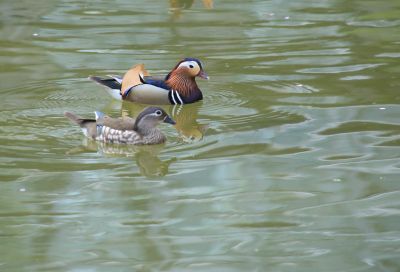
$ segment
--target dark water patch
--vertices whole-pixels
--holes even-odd
[[[392,147],[396,147],[400,146],[400,139],[394,139],[396,140],[385,141],[378,144],[375,145],[377,146],[383,146]]]
[[[269,144],[254,144],[248,143],[250,144],[236,145],[232,145],[224,147],[220,147],[212,149],[210,149],[205,152],[201,152],[195,155],[194,158],[198,159],[217,158],[232,157],[246,155],[262,154],[269,155],[284,155],[300,153],[309,151],[311,149],[299,147],[285,148],[279,148],[272,146]]]
[[[230,130],[239,131],[247,131],[250,129],[264,129],[270,127],[289,124],[296,124],[304,122],[307,120],[306,117],[296,114],[286,112],[282,111],[272,110],[263,110],[262,112],[254,113],[249,113],[237,116],[220,116],[219,124],[224,131]]]
[[[64,216],[68,217],[75,216],[79,215],[79,213],[63,212],[34,212],[26,211],[22,211],[20,212],[9,212],[3,213],[5,212],[0,213],[0,218],[9,217],[18,217],[16,218],[25,217],[37,217],[35,216],[42,217],[54,217],[52,216],[59,217],[64,217]]]
[[[364,155],[350,154],[340,154],[336,155],[323,158],[323,160],[333,161],[340,160],[349,160],[362,157]]]
[[[388,133],[388,131],[391,132],[396,131],[396,132],[400,131],[400,125],[391,124],[374,122],[364,121],[351,121],[353,122],[348,122],[340,124],[337,127],[324,130],[318,133],[321,135],[331,135],[345,133],[350,133],[370,131],[382,132]],[[386,134],[381,134],[381,136],[389,136]]]

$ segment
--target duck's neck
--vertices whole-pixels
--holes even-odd
[[[168,77],[166,81],[166,82],[171,88],[172,89],[176,91],[181,95],[185,97],[190,97],[197,94],[201,93],[201,92],[196,82],[194,77],[189,77],[180,73],[176,73],[172,72]]]
[[[154,129],[149,130],[144,134],[142,134],[142,141],[146,144],[164,143],[166,139],[162,132],[158,129],[156,128],[152,128]]]
[[[141,137],[142,141],[146,144],[153,143],[161,143],[165,141],[165,137],[161,131],[154,125],[156,124],[151,124],[151,122],[146,123],[144,122],[139,122],[139,123],[134,129]]]

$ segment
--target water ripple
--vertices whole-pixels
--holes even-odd
[[[391,208],[400,205],[399,197],[400,195],[400,191],[394,191],[392,192],[384,193],[361,199],[339,202],[292,210],[287,212],[288,215],[316,217],[355,217],[360,218],[380,216],[400,215],[400,210],[396,208]],[[347,208],[351,206],[351,210]]]
[[[297,70],[297,72],[302,73],[316,73],[329,74],[334,73],[332,74],[339,73],[343,73],[361,71],[366,69],[375,68],[386,64],[382,63],[378,63],[376,64],[365,64],[349,65],[345,66],[327,67],[310,68],[302,69]]]

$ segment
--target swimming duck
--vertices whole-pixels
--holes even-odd
[[[108,92],[116,99],[147,104],[184,104],[193,103],[203,99],[202,93],[197,84],[195,78],[200,77],[205,79],[209,78],[204,70],[201,62],[195,58],[185,58],[178,63],[168,75],[162,78],[151,77],[145,69],[143,64],[139,64],[134,66],[129,70],[125,74],[122,78],[118,76],[110,76],[110,78],[101,78],[94,75],[88,78],[100,84],[108,87]]]
[[[156,126],[161,122],[169,123],[174,125],[175,123],[164,110],[158,107],[147,107],[137,116],[136,120],[130,117],[118,118],[112,118],[105,115],[104,113],[96,111],[95,114],[95,119],[84,119],[70,112],[65,112],[64,115],[82,128],[83,132],[87,137],[97,141],[109,143],[119,143],[140,145],[151,144],[159,144],[165,142],[166,138],[163,134]]]

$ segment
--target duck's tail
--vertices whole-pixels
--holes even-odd
[[[84,120],[84,119],[73,113],[69,112],[65,112],[64,115],[66,117],[72,121],[80,126],[83,124]]]
[[[111,78],[102,78],[95,76],[90,76],[89,79],[99,84],[107,87],[107,92],[114,98],[118,100],[121,100],[121,93],[120,95],[121,83],[122,79],[121,79],[118,77],[111,76]]]
[[[81,127],[83,132],[85,135],[86,136],[94,139],[97,135],[97,127],[96,120],[92,119],[85,119],[73,113],[69,112],[65,112],[64,115],[73,122],[75,123]]]

